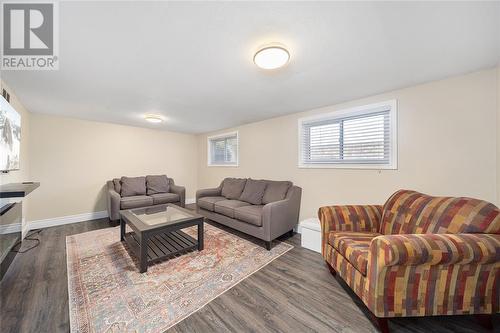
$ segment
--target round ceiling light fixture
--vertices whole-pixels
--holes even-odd
[[[163,122],[163,119],[158,115],[146,115],[145,118],[146,121],[153,123],[159,123]]]
[[[287,64],[290,58],[290,54],[284,47],[276,45],[268,46],[260,49],[254,56],[254,63],[259,67],[263,69],[267,69],[267,70],[280,68]]]

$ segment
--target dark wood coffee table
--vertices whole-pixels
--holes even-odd
[[[191,211],[172,204],[166,204],[147,208],[140,208],[120,211],[120,216],[121,240],[126,242],[139,260],[140,268],[141,273],[146,272],[148,265],[177,255],[183,253],[197,249],[199,251],[203,250],[203,217]],[[198,237],[195,239],[182,231],[180,230],[188,227],[197,225]],[[127,224],[132,231],[126,232]]]

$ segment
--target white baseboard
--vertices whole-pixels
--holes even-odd
[[[189,198],[185,200],[185,204],[192,204],[196,203],[196,199],[194,198]]]
[[[0,226],[0,234],[7,234],[11,233],[20,232],[22,228],[22,223],[11,223],[13,224],[1,225]]]
[[[92,220],[95,219],[99,219],[108,217],[108,211],[98,211],[100,212],[95,212],[66,216],[61,217],[38,220],[32,221],[27,222],[27,231],[31,230],[44,228],[74,223]]]

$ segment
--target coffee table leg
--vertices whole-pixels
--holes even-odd
[[[125,237],[125,232],[126,224],[124,220],[125,219],[120,219],[120,237],[121,241],[124,241]]]
[[[142,235],[140,245],[140,273],[143,273],[147,271],[147,249],[148,239],[146,235]]]
[[[204,247],[204,229],[203,222],[202,222],[198,224],[198,251],[202,251]]]

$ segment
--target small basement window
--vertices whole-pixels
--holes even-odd
[[[299,167],[308,168],[355,168],[378,169],[397,169],[397,104],[395,100],[311,117],[299,119]]]
[[[208,166],[238,166],[238,148],[239,143],[238,138],[238,132],[234,132],[208,137]]]

